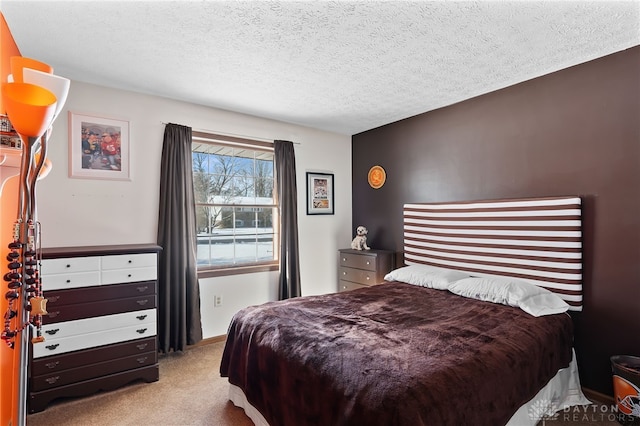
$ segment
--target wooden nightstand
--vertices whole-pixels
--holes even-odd
[[[378,284],[384,281],[384,276],[394,268],[394,252],[387,250],[369,250],[339,249],[338,276],[338,291],[346,291]]]

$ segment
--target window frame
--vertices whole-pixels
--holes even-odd
[[[273,226],[273,231],[274,259],[269,261],[261,261],[246,263],[235,265],[213,266],[209,265],[204,266],[196,265],[197,274],[198,278],[204,278],[224,276],[279,270],[279,259],[280,255],[279,251],[280,231],[278,225],[279,204],[276,189],[276,185],[277,179],[275,167],[275,159],[274,157],[273,173],[274,187],[273,204],[268,206],[254,205],[250,207],[266,207],[274,209]],[[233,136],[224,135],[199,131],[192,131],[191,151],[193,156],[194,143],[198,143],[259,151],[274,152],[274,148],[273,143]],[[194,201],[196,208],[201,205],[210,203],[199,203]],[[228,205],[232,207],[238,206],[233,204]]]

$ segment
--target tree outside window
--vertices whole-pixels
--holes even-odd
[[[199,270],[213,268],[225,268],[257,264],[272,263],[277,260],[275,245],[277,238],[274,221],[277,216],[277,202],[274,192],[274,158],[273,151],[259,148],[238,147],[212,142],[193,141],[192,148],[193,179],[196,202],[197,236],[197,258]]]

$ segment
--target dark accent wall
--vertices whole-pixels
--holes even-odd
[[[368,241],[373,248],[402,251],[402,207],[404,203],[577,195],[583,197],[584,311],[574,314],[576,352],[583,387],[613,396],[610,356],[616,354],[640,355],[640,47],[636,47],[456,104],[355,135],[352,139],[353,161],[353,227],[364,224],[369,230]],[[374,165],[382,165],[387,173],[386,185],[375,191],[367,184],[367,172]]]

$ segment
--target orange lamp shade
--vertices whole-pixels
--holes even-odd
[[[63,108],[66,101],[70,85],[70,80],[52,74],[41,72],[37,70],[26,68],[23,72],[24,83],[34,84],[50,91],[55,95],[57,102],[56,111],[53,120],[55,120],[57,116]]]
[[[23,69],[28,68],[33,69],[47,73],[53,73],[53,68],[49,65],[45,63],[33,59],[20,56],[12,56],[10,59],[10,66],[13,79],[14,83],[23,83]]]
[[[11,124],[20,135],[31,137],[39,137],[47,130],[50,125],[56,110],[57,99],[53,93],[43,87],[25,83],[6,83],[2,85],[2,100]]]

